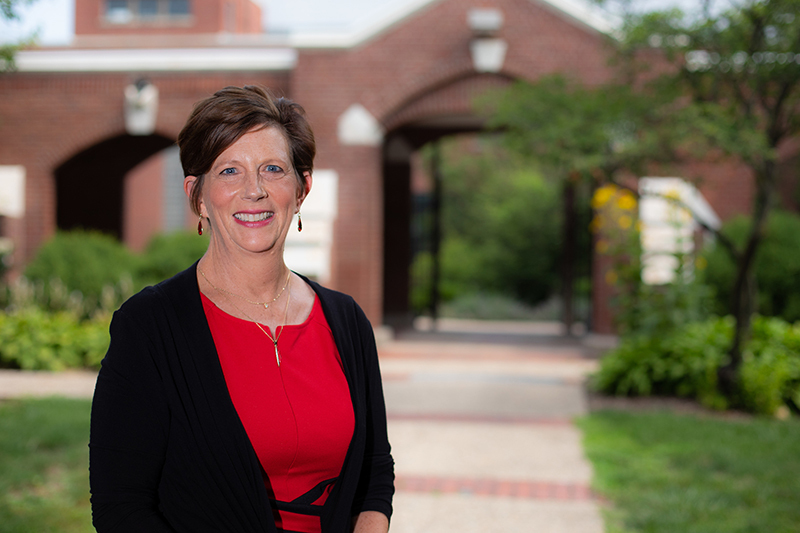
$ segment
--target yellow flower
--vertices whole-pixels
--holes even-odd
[[[633,194],[628,191],[623,191],[619,196],[617,200],[617,205],[620,209],[625,210],[633,210],[637,207],[637,203],[636,199]]]
[[[700,256],[696,258],[695,263],[695,267],[699,270],[704,270],[707,266],[707,261],[704,257]]]
[[[616,192],[616,187],[613,185],[605,185],[605,186],[598,188],[595,192],[591,201],[591,206],[595,209],[597,209],[608,203],[608,202]]]
[[[623,215],[619,217],[618,221],[617,221],[620,228],[624,229],[628,229],[632,226],[633,222],[631,217],[627,215]]]
[[[605,280],[609,285],[613,285],[617,283],[618,277],[617,273],[613,270],[610,270],[606,272],[605,276]]]

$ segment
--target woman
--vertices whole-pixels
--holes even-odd
[[[326,289],[287,269],[283,256],[286,235],[311,187],[315,147],[313,134],[300,106],[256,87],[226,88],[196,105],[178,139],[185,177],[184,188],[199,219],[198,231],[210,233],[208,250],[193,267],[132,297],[115,313],[111,326],[111,343],[99,374],[92,410],[90,469],[94,525],[98,531],[177,532],[387,532],[394,480],[375,342],[369,322],[351,297]]]

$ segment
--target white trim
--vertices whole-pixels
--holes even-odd
[[[597,6],[591,4],[586,0],[530,0],[540,3],[548,5],[589,27],[601,33],[612,35],[619,31],[619,22],[611,14]]]
[[[654,197],[658,199],[670,194],[676,194],[681,202],[690,210],[693,217],[701,223],[715,230],[721,228],[722,222],[711,206],[696,187],[683,179],[675,177],[644,177],[639,180],[639,192],[642,197]],[[645,220],[651,214],[646,212],[642,214]]]
[[[26,170],[24,166],[18,165],[0,165],[0,215],[16,218],[21,218],[25,213],[25,192]]]
[[[295,67],[297,60],[297,51],[289,48],[178,48],[174,49],[122,49],[88,50],[63,49],[57,50],[24,50],[17,53],[15,59],[17,70],[23,72],[117,72],[140,71],[193,71],[290,70]]]
[[[700,229],[698,221],[713,229],[720,228],[721,221],[712,208],[694,185],[680,178],[670,177],[647,177],[639,179],[639,214],[641,225],[640,235],[642,247],[642,280],[648,284],[660,284],[672,282],[679,266],[675,253],[690,254],[693,250],[695,232]],[[676,205],[667,199],[672,196],[684,205]],[[692,264],[686,264],[687,272],[691,272]]]
[[[339,177],[337,171],[330,169],[318,169],[313,172],[312,189],[302,205],[303,232],[297,232],[295,222],[287,236],[284,253],[285,262],[290,269],[311,277],[324,284],[331,283],[331,254],[334,242],[333,229],[338,214],[338,193]]]
[[[378,146],[382,143],[384,136],[384,131],[373,115],[365,108],[360,104],[354,103],[338,118],[337,125],[337,133],[339,141],[342,145],[365,146]]]

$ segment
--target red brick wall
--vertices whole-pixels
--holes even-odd
[[[104,140],[124,134],[123,99],[124,87],[136,80],[140,75],[123,73],[93,74],[37,74],[15,73],[0,77],[0,165],[25,165],[27,174],[26,187],[26,214],[23,222],[25,239],[20,245],[20,260],[28,260],[42,242],[55,231],[55,186],[53,174],[56,168],[76,154]],[[224,86],[257,83],[283,91],[287,85],[286,73],[221,73],[152,73],[148,77],[160,90],[157,134],[175,139],[194,103]]]
[[[262,32],[261,15],[261,8],[250,0],[191,0],[192,16],[187,20],[179,19],[173,22],[155,21],[151,22],[143,21],[130,24],[113,24],[105,21],[105,0],[75,0],[75,33],[78,37],[86,35],[113,35],[196,34],[225,32],[239,34]],[[227,21],[232,21],[233,25],[227,25]],[[228,15],[234,13],[233,19]]]
[[[129,172],[125,179],[124,187],[123,240],[130,248],[136,251],[142,251],[153,236],[161,231],[163,220],[163,187],[162,183],[163,167],[163,159],[159,153],[143,162]]]

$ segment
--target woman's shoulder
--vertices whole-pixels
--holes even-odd
[[[361,309],[353,297],[345,293],[332,289],[326,287],[317,282],[301,275],[299,276],[309,285],[319,298],[323,306],[336,307],[339,311],[347,309]]]
[[[319,299],[324,313],[329,324],[334,330],[338,329],[342,329],[354,331],[372,331],[372,326],[365,313],[353,297],[345,293],[325,287],[318,283],[301,276],[311,287],[317,295]]]
[[[197,294],[196,269],[196,263],[183,271],[155,285],[145,287],[122,304],[120,310],[123,314],[142,316],[151,316],[171,301],[188,301],[193,292]]]

